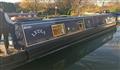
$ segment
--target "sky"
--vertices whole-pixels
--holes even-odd
[[[13,3],[21,1],[19,0],[0,0],[1,3],[1,1],[4,2],[10,2]]]

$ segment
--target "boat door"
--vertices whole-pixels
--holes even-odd
[[[85,25],[83,21],[84,20],[82,20],[78,22],[79,29],[80,31],[84,31],[85,29]]]

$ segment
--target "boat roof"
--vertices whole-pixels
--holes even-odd
[[[89,17],[87,18],[91,17],[96,16],[100,15],[98,16],[102,15],[100,16],[105,15],[111,15],[109,14],[94,14],[96,15],[92,15],[86,16],[88,15],[84,16],[73,16],[63,17],[59,17],[58,19],[58,17],[50,19],[44,20],[34,19],[23,21],[17,22],[15,23],[28,25],[29,23],[29,25],[38,24],[43,24],[50,23],[48,24],[55,23],[65,21],[72,20],[76,20],[83,19]]]

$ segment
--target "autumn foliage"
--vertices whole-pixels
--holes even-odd
[[[37,12],[43,12],[47,11],[48,13],[52,10],[53,13],[55,10],[56,5],[57,7],[57,11],[60,15],[62,11],[64,14],[67,14],[69,11],[71,15],[80,15],[84,13],[85,12],[95,12],[93,13],[98,12],[105,10],[115,11],[120,9],[120,3],[116,2],[117,3],[113,3],[111,2],[104,6],[101,6],[95,5],[96,0],[55,0],[55,3],[48,3],[50,2],[46,3],[40,3],[39,0],[22,0],[20,4],[20,7],[24,9],[22,10],[27,9],[30,11]]]

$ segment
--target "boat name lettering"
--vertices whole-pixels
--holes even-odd
[[[31,35],[34,37],[39,34],[45,35],[46,33],[46,31],[42,29],[36,29],[38,30],[34,30]]]

